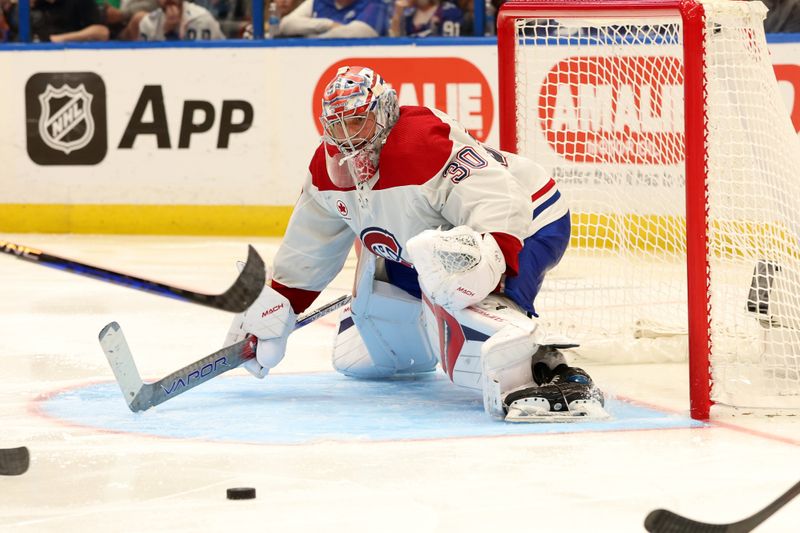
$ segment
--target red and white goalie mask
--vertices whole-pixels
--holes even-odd
[[[326,149],[326,160],[328,173],[334,183],[341,187],[357,186],[366,182],[377,172],[380,150],[399,114],[396,92],[372,69],[364,67],[345,66],[340,68],[332,81],[327,86],[322,97],[322,111],[320,119],[324,132],[324,141],[331,146]]]

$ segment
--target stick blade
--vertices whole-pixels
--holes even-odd
[[[217,351],[153,383],[144,385],[142,392],[138,394],[131,408],[137,410],[145,410],[160,404],[216,377],[221,374],[237,368],[246,361],[255,357],[256,338],[249,335],[246,339]]]
[[[239,276],[235,281],[224,293],[217,295],[206,295],[206,301],[200,303],[218,309],[233,312],[241,312],[250,307],[263,290],[266,282],[266,269],[264,261],[252,245],[248,245],[248,258]]]
[[[23,447],[4,449],[0,449],[0,475],[16,476],[24,473],[29,469],[30,458],[28,448],[23,446]]]
[[[99,341],[127,403],[131,411],[137,411],[134,407],[134,401],[142,389],[144,384],[140,376],[127,343],[120,326],[117,322],[111,322],[102,329],[99,335]]]
[[[649,513],[644,522],[645,529],[649,532],[654,533],[720,533],[728,531],[728,526],[703,523],[686,518],[675,513],[664,509],[657,509]]]

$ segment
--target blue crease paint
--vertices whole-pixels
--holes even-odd
[[[513,424],[491,419],[483,411],[480,393],[454,386],[440,373],[402,379],[373,381],[356,380],[332,373],[274,374],[262,382],[247,376],[234,376],[215,380],[143,413],[132,413],[127,408],[116,383],[91,384],[60,392],[42,401],[41,409],[45,414],[75,424],[98,429],[170,438],[273,444],[304,444],[323,441],[393,441],[565,433],[601,432],[701,427],[705,425],[686,416],[668,413],[610,398],[606,406],[613,419],[606,421],[584,421],[573,423]]]

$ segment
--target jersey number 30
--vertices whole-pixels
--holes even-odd
[[[468,146],[463,148],[458,152],[453,160],[446,168],[443,174],[444,179],[448,179],[457,184],[471,175],[471,169],[479,169],[487,167],[488,163],[474,148]],[[501,153],[484,146],[485,149],[499,162],[505,166],[507,166],[505,158]]]

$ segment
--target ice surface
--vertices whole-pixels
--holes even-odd
[[[647,512],[661,506],[698,520],[721,523],[741,519],[766,505],[800,478],[800,416],[768,417],[720,412],[709,426],[689,420],[687,374],[685,364],[586,366],[594,378],[611,396],[609,407],[616,418],[608,423],[532,426],[509,425],[486,419],[476,394],[454,387],[439,373],[414,380],[358,382],[333,373],[328,358],[336,317],[325,318],[291,336],[286,360],[262,383],[239,369],[142,414],[128,411],[97,341],[97,332],[113,319],[122,325],[144,379],[157,379],[221,347],[231,315],[3,257],[0,265],[0,447],[29,446],[32,468],[21,477],[0,477],[0,531],[324,531],[455,532],[478,531],[640,531]],[[11,235],[7,239],[38,247],[54,254],[206,292],[222,292],[236,276],[235,261],[246,256],[246,244],[251,241],[267,261],[274,255],[277,239]],[[791,503],[758,529],[764,532],[799,531],[800,503]],[[315,305],[332,300],[352,287],[353,259]],[[249,501],[226,500],[226,487],[255,486],[259,497]]]

